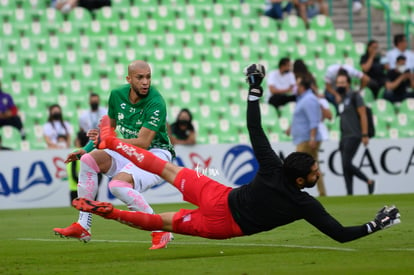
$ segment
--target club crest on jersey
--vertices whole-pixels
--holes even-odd
[[[134,157],[137,161],[142,162],[143,158],[144,160],[144,155],[140,153],[138,153],[135,149],[130,147],[125,144],[121,143],[119,143],[116,148],[116,149],[120,149],[124,152],[129,156]]]
[[[124,114],[122,113],[118,113],[118,114],[117,118],[118,116],[118,121],[125,119],[124,118]]]

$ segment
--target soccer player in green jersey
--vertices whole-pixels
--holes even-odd
[[[108,104],[108,114],[112,128],[117,128],[124,138],[124,142],[146,149],[166,161],[171,161],[175,154],[167,133],[166,122],[166,106],[163,98],[157,89],[151,85],[151,68],[146,62],[138,60],[131,63],[128,67],[127,84],[111,91]],[[98,129],[88,131],[90,142],[84,148],[69,154],[66,162],[75,161],[81,154],[81,167],[78,184],[78,196],[94,199],[98,189],[97,178],[97,173],[103,173],[111,179],[108,185],[112,193],[127,205],[130,210],[148,213],[154,213],[152,209],[140,193],[163,181],[159,176],[140,169],[118,153],[111,150],[93,150],[93,141],[97,138]],[[90,232],[92,215],[81,210],[78,221],[66,228],[54,228],[54,232],[59,236],[76,238],[86,242],[92,238]],[[152,245],[150,249],[164,248],[172,238],[171,232],[152,232]]]

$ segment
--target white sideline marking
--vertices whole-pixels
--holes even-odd
[[[414,251],[414,248],[388,248],[390,249],[386,249],[384,250],[391,251]]]
[[[333,247],[321,246],[315,246],[293,245],[271,244],[247,243],[240,243],[206,242],[177,242],[175,241],[171,244],[178,245],[197,245],[224,246],[228,246],[245,247],[249,246],[251,247],[255,246],[260,247],[277,247],[292,248],[311,249],[326,250],[345,251],[349,252],[350,251],[357,251],[356,249],[348,248]],[[97,242],[120,243],[152,243],[148,241],[126,240],[97,240],[95,239],[91,242]],[[55,242],[62,241],[59,239],[48,239],[26,238],[19,238],[16,240],[25,241],[32,241],[51,242]]]

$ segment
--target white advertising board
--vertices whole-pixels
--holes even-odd
[[[47,207],[60,207],[69,206],[69,192],[64,161],[69,150],[45,150],[43,151],[0,151],[0,209],[34,208]],[[399,139],[397,140],[372,140],[367,148],[361,145],[353,161],[354,165],[361,168],[368,177],[376,180],[376,187],[375,194],[408,193],[414,193],[414,139]],[[195,170],[229,186],[236,187],[249,182],[255,175],[257,168],[257,162],[249,144],[218,144],[213,145],[177,146],[175,163]],[[344,180],[342,176],[342,168],[338,146],[338,142],[329,141],[322,144],[320,155],[320,169],[324,173],[327,192],[328,196],[337,196],[346,195]],[[178,202],[182,201],[182,196],[175,188],[165,182],[143,193],[149,203],[159,203]],[[294,150],[294,145],[288,142],[272,144],[273,148],[282,158]],[[98,200],[112,201],[116,204],[120,204],[107,189],[106,177],[100,187]],[[367,194],[367,185],[360,180],[354,177],[354,195]],[[313,195],[317,196],[317,189],[313,188],[306,191]]]

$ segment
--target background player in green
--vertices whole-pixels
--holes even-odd
[[[138,60],[129,64],[128,69],[127,84],[111,91],[108,104],[108,114],[112,128],[117,128],[124,138],[123,141],[141,148],[147,149],[162,159],[171,161],[175,153],[168,137],[166,126],[166,108],[164,100],[158,90],[151,85],[151,68],[146,62]],[[81,154],[81,170],[79,174],[78,191],[78,196],[93,199],[97,193],[98,187],[97,174],[101,172],[112,179],[108,185],[112,193],[127,205],[130,210],[148,213],[153,213],[153,209],[149,205],[141,193],[162,181],[159,176],[143,170],[137,167],[128,160],[113,150],[93,150],[93,141],[97,138],[98,130],[89,130],[88,135],[91,140],[83,149],[69,154],[66,162],[75,161]],[[86,242],[92,238],[90,232],[92,215],[81,210],[78,221],[66,228],[54,228],[55,233],[62,236],[76,238]],[[172,238],[171,232],[152,232],[152,245],[150,249],[164,248]]]

